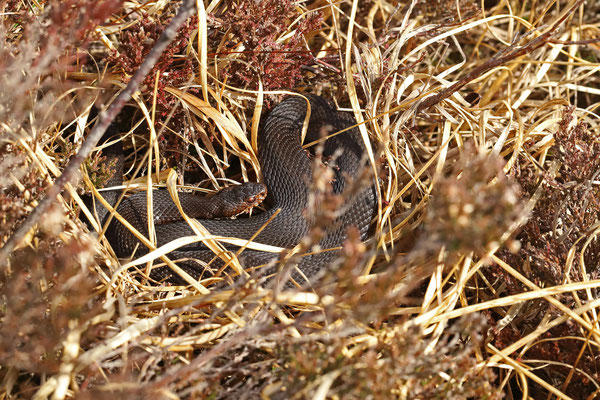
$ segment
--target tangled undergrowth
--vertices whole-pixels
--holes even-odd
[[[146,266],[116,259],[98,224],[87,227],[82,221],[93,216],[81,194],[91,194],[93,183],[105,181],[108,167],[101,151],[95,152],[60,197],[8,259],[0,260],[0,398],[226,398],[591,399],[600,395],[599,320],[600,149],[598,115],[599,96],[600,2],[571,0],[549,2],[422,0],[321,2],[218,0],[203,3],[176,35],[117,121],[126,154],[126,179],[131,191],[187,183],[210,192],[232,181],[255,180],[260,174],[253,140],[261,115],[290,92],[319,94],[355,115],[372,151],[370,172],[378,171],[380,208],[366,243],[351,229],[338,257],[313,290],[279,292],[258,285],[251,274],[232,283],[222,277],[236,275],[234,268],[190,286],[157,285],[146,278]],[[5,244],[79,149],[95,119],[97,109],[110,104],[144,62],[181,3],[72,0],[31,2],[0,0],[0,167],[0,243]],[[326,173],[318,174],[321,192],[309,210],[320,218],[299,250],[308,252],[343,200],[326,192]],[[167,182],[170,171],[179,179]]]

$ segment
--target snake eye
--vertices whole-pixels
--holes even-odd
[[[246,202],[249,203],[254,203],[256,199],[254,198],[256,197],[252,196],[248,198],[247,198]]]

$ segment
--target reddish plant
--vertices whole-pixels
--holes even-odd
[[[156,85],[156,124],[159,128],[168,122],[170,130],[165,130],[159,139],[162,148],[173,148],[179,150],[174,152],[164,152],[164,157],[169,160],[180,158],[181,150],[186,148],[185,142],[177,135],[169,132],[180,132],[184,135],[190,132],[185,116],[184,110],[178,106],[178,98],[164,90],[169,87],[178,87],[192,80],[196,64],[194,58],[187,55],[186,50],[189,44],[191,35],[199,22],[195,16],[190,18],[161,56],[140,86],[141,91],[147,104],[152,104]],[[145,14],[138,23],[120,33],[118,49],[108,57],[108,62],[114,65],[115,70],[124,75],[130,76],[136,72],[170,21],[170,19],[163,21],[152,19]],[[195,88],[188,88],[188,92],[196,94],[200,92]]]
[[[542,191],[528,221],[522,228],[517,238],[521,243],[520,250],[514,254],[506,250],[499,253],[503,260],[541,287],[560,285],[567,281],[576,282],[582,280],[582,270],[584,266],[589,279],[599,279],[600,243],[593,239],[584,251],[584,242],[579,239],[590,233],[600,217],[600,189],[593,183],[600,169],[600,144],[583,122],[575,123],[574,106],[564,109],[563,117],[554,136],[555,141],[551,153],[557,166],[554,172],[539,173],[524,159],[520,159],[511,173],[521,185],[523,198],[529,198]],[[582,336],[581,329],[576,323],[564,323],[552,329],[547,335],[554,340],[540,342],[528,350],[527,358],[542,360],[561,361],[566,366],[554,365],[537,371],[547,381],[564,382],[571,369],[568,365],[576,365],[580,372],[574,372],[565,393],[576,398],[584,398],[594,391],[585,374],[600,382],[598,356],[587,350],[583,352],[577,363],[577,358],[585,340],[571,339]],[[495,345],[502,348],[527,334],[548,315],[555,318],[562,315],[543,301],[528,303],[512,323],[513,327],[501,330],[494,335]],[[527,290],[500,267],[494,265],[490,271],[492,279],[499,278],[507,282],[507,289],[510,294],[523,292]],[[577,303],[572,293],[554,296],[568,307],[574,307]],[[565,269],[571,249],[575,250],[570,269]],[[592,296],[597,298],[599,294],[597,289],[591,289]],[[583,292],[579,297],[588,298]]]
[[[280,41],[281,36],[290,29],[290,23],[301,17],[291,0],[267,0],[259,2],[251,1],[233,1],[229,10],[220,18],[213,17],[216,26],[230,29],[230,36],[226,46],[234,53],[239,52],[236,57],[228,56],[229,65],[221,71],[221,75],[231,85],[253,89],[257,89],[259,80],[262,81],[265,90],[274,90],[284,88],[293,88],[302,77],[301,68],[312,60],[313,56],[304,45],[304,35],[319,28],[322,22],[320,14],[311,13],[301,19],[295,27],[294,34],[285,41]]]
[[[6,144],[0,147],[0,167],[6,171],[10,171],[10,175],[1,177],[0,180],[0,243],[4,243],[16,227],[27,215],[43,194],[48,182],[43,177],[36,168],[32,168],[28,163],[24,151],[11,144]]]
[[[499,240],[506,231],[521,215],[523,211],[522,203],[518,200],[518,185],[504,174],[503,169],[504,162],[499,156],[475,149],[471,145],[467,145],[451,173],[441,178],[432,197],[429,209],[425,219],[425,240],[420,241],[419,248],[436,251],[443,246],[449,251],[460,250],[483,251],[493,243]]]
[[[159,76],[157,84],[157,116],[165,118],[169,113],[178,99],[164,91],[165,87],[177,87],[189,81],[193,74],[193,57],[187,57],[184,53],[189,41],[191,33],[197,27],[197,17],[192,17],[180,31],[161,56],[151,71],[146,77],[141,86],[143,94],[150,99],[153,94],[157,72]],[[153,47],[170,20],[159,23],[144,15],[139,23],[120,33],[118,50],[109,55],[108,61],[115,65],[116,69],[130,76],[135,73]]]

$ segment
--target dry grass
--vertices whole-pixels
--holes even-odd
[[[90,214],[80,196],[105,179],[106,171],[97,153],[82,171],[83,179],[68,186],[59,201],[8,260],[1,260],[0,299],[0,398],[393,398],[475,398],[592,399],[600,393],[599,346],[600,268],[599,133],[599,50],[600,4],[596,1],[453,1],[306,1],[216,1],[207,2],[187,24],[147,78],[120,122],[128,158],[127,188],[137,191],[159,186],[175,189],[197,176],[202,190],[213,191],[233,181],[254,180],[261,169],[255,154],[260,114],[289,93],[316,92],[354,114],[369,148],[370,162],[380,178],[378,215],[366,244],[351,231],[337,261],[315,290],[280,292],[258,286],[234,254],[222,253],[228,265],[220,274],[195,282],[167,258],[170,248],[156,248],[151,237],[143,240],[152,253],[138,261],[117,260],[98,225],[92,235],[77,217]],[[0,240],[4,243],[78,148],[91,122],[90,106],[108,104],[135,71],[177,8],[175,3],[71,0],[32,2],[0,1],[2,24],[0,28],[0,166]],[[163,260],[191,284],[185,287],[156,284],[146,274],[156,259]],[[198,225],[198,235],[179,242],[204,240],[218,251],[220,238],[208,238]],[[321,221],[338,199],[324,200]],[[310,251],[309,239],[297,251]]]

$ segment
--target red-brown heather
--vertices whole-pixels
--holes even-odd
[[[233,86],[256,90],[260,81],[265,91],[295,88],[305,75],[301,67],[313,62],[314,56],[306,44],[306,40],[312,36],[322,26],[321,12],[300,13],[292,0],[266,0],[261,2],[249,1],[231,1],[230,8],[221,17],[213,16],[212,20],[217,30],[212,40],[223,41],[215,56],[224,60],[225,65],[221,72],[221,78]],[[277,40],[293,27],[293,35],[286,41]],[[226,37],[222,34],[229,33]]]
[[[366,241],[352,228],[337,257],[316,284],[285,293],[255,280],[260,271],[244,267],[244,257],[189,287],[154,281],[147,274],[153,262],[131,265],[128,259],[117,259],[101,228],[82,223],[92,208],[81,198],[106,183],[114,166],[97,150],[7,260],[0,261],[0,398],[145,398],[542,399],[592,399],[600,393],[598,349],[600,178],[597,66],[599,57],[600,3],[569,0],[551,2],[423,0],[405,1],[372,1],[208,0],[180,28],[113,125],[126,154],[124,180],[134,190],[149,190],[143,185],[167,186],[166,177],[174,168],[180,183],[210,192],[226,184],[260,178],[253,137],[261,116],[290,92],[318,94],[360,117],[373,157],[344,196],[331,193],[331,168],[315,146],[310,201],[304,212],[316,221],[293,253],[284,251],[277,261],[281,277],[291,272],[303,253],[324,251],[317,244],[351,193],[377,176],[380,209]],[[184,2],[89,0],[44,1],[0,0],[0,244],[4,245],[35,208],[78,151],[96,119],[140,69]],[[154,261],[169,252],[163,245]],[[215,257],[237,256],[228,251]]]

